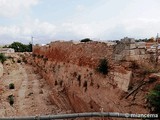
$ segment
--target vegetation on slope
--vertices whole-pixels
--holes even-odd
[[[109,70],[107,69],[109,69],[108,62],[106,59],[101,59],[99,62],[99,64],[97,68],[97,70],[100,74],[101,73],[105,75],[108,74]]]
[[[0,62],[3,63],[4,63],[4,60],[5,62],[7,58],[6,57],[3,53],[0,53]]]
[[[147,96],[149,107],[151,108],[151,112],[158,113],[160,114],[160,84],[158,84],[153,88],[155,89],[151,90]]]

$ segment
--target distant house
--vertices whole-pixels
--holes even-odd
[[[159,37],[155,39],[153,38],[149,39],[146,43],[146,45],[145,45],[148,52],[156,52],[156,48],[157,46],[159,51],[160,49],[160,38]]]
[[[0,53],[14,53],[16,51],[12,48],[0,48]]]
[[[146,48],[146,42],[137,42],[135,43],[137,48],[143,48],[141,49]]]
[[[149,51],[153,49],[153,46],[157,45],[156,44],[156,42],[146,42],[146,47],[147,51]]]

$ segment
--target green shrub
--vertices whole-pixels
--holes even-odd
[[[60,80],[59,85],[60,83],[61,88],[63,84],[63,80]]]
[[[10,83],[9,85],[9,89],[14,89],[15,87],[13,83]]]
[[[87,90],[87,85],[88,87],[87,82],[88,81],[84,81],[83,86],[85,89],[85,93]]]
[[[15,63],[15,61],[16,60],[12,59],[12,62]]]
[[[97,89],[101,88],[100,87],[99,83],[98,85],[97,83]]]
[[[151,83],[152,83],[158,80],[158,78],[153,76],[154,77],[150,77],[148,82]]]
[[[160,113],[160,84],[157,84],[154,88],[154,89],[150,91],[148,95],[147,94],[148,105],[153,108],[151,112]]]
[[[79,74],[77,79],[79,83],[79,86],[81,86],[81,74],[80,76]]]
[[[19,63],[21,63],[21,60],[19,59],[16,61]]]
[[[47,61],[49,59],[47,58],[43,58],[44,61]]]
[[[92,78],[91,81],[90,86],[93,86],[94,85],[93,80]]]
[[[7,59],[13,59],[13,57],[12,56],[8,56]]]
[[[84,39],[83,39],[79,42],[88,42],[93,41],[89,39],[91,38],[86,38]]]
[[[45,55],[39,55],[36,57],[41,58],[45,57],[43,56]]]
[[[100,74],[101,73],[105,75],[108,74],[109,70],[107,69],[109,69],[108,62],[106,59],[101,59],[99,62],[99,64],[97,68],[97,70]]]
[[[14,104],[14,96],[13,95],[9,95],[8,98],[8,100],[11,106]]]
[[[55,86],[58,85],[57,81],[55,81]]]
[[[143,75],[147,75],[151,73],[157,73],[159,71],[156,69],[144,69],[143,71],[142,69]]]
[[[76,77],[77,76],[77,72],[74,72],[73,75],[73,77]]]
[[[80,81],[81,79],[81,75],[78,75],[78,76],[77,80]]]
[[[87,81],[84,81],[83,87],[87,87]]]
[[[43,56],[45,55],[41,55],[41,58],[45,57]]]
[[[130,68],[134,69],[138,69],[139,68],[139,64],[135,61],[132,61],[130,67]]]
[[[27,60],[25,59],[22,61],[25,63],[27,63]]]
[[[27,61],[25,57],[23,55],[22,60],[24,63],[27,63]]]
[[[4,60],[5,62],[7,58],[6,57],[3,53],[0,53],[0,62],[3,63],[4,63]]]

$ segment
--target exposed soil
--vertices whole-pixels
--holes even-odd
[[[60,112],[62,110],[58,110],[58,109],[55,105],[51,105],[51,103],[48,97],[50,93],[51,92],[49,87],[43,78],[38,74],[33,71],[33,67],[29,65],[27,65],[23,63],[15,63],[11,60],[8,60],[4,65],[4,75],[1,77],[0,82],[0,116],[2,117],[15,116],[40,115],[55,114]],[[9,95],[13,95],[14,97],[14,102],[13,106],[11,105],[10,104],[8,98]],[[15,87],[15,89],[9,89],[9,85],[10,83],[14,83]]]

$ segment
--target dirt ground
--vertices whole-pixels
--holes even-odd
[[[48,97],[49,93],[51,92],[49,87],[41,76],[33,71],[33,67],[27,64],[14,62],[13,60],[7,60],[4,64],[4,73],[2,77],[0,79],[0,117],[19,116],[25,116],[29,115],[29,116],[54,114],[58,113],[62,110],[60,110],[54,105],[52,105]],[[8,96],[13,94],[14,98],[14,102],[13,106],[9,104]],[[15,89],[9,89],[9,85],[10,83],[14,83],[15,87]]]

